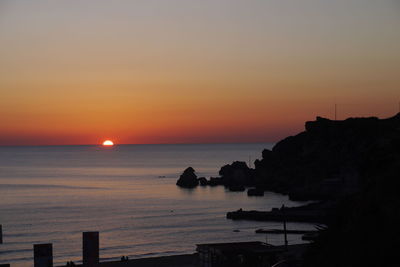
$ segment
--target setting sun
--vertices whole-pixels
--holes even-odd
[[[114,144],[111,140],[107,140],[103,142],[103,146],[113,146]]]

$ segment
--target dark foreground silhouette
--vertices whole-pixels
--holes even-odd
[[[334,121],[318,117],[316,121],[306,123],[304,132],[284,139],[276,144],[272,150],[263,150],[261,161],[256,159],[254,169],[249,168],[244,162],[237,162],[221,167],[220,176],[201,182],[207,185],[223,185],[229,188],[238,187],[253,187],[259,190],[268,190],[288,194],[292,200],[316,200],[320,202],[309,206],[293,209],[291,214],[285,211],[286,220],[300,221],[323,222],[328,226],[319,231],[319,235],[304,255],[302,265],[311,267],[356,266],[400,266],[400,260],[397,255],[400,242],[400,196],[399,192],[400,180],[400,113],[388,119],[368,118],[352,118],[342,121]],[[245,211],[228,212],[227,217],[231,219],[270,220],[282,220],[282,212],[276,209],[269,212]],[[312,212],[316,210],[320,213]]]

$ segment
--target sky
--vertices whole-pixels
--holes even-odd
[[[108,138],[119,144],[272,142],[304,130],[304,121],[314,120],[317,115],[333,119],[336,102],[338,118],[366,116],[391,117],[399,112],[400,88],[400,0],[394,0],[209,0],[114,0],[56,0],[46,1],[0,0],[0,145],[48,145],[97,144]]]

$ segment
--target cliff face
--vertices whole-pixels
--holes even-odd
[[[255,162],[255,185],[269,190],[288,193],[292,199],[320,199],[333,198],[358,191],[365,181],[365,172],[370,164],[381,159],[380,154],[390,155],[399,153],[400,145],[400,113],[389,119],[367,118],[350,118],[343,121],[334,121],[318,117],[316,121],[306,122],[305,131],[295,136],[288,137],[277,143],[271,151],[263,150],[262,159]]]
[[[332,267],[341,266],[398,266],[398,245],[400,241],[400,231],[398,227],[400,223],[400,199],[398,191],[400,175],[400,160],[399,123],[398,119],[380,121],[386,125],[377,125],[381,130],[387,127],[383,134],[377,139],[375,144],[363,158],[365,160],[361,166],[360,175],[360,190],[355,194],[350,195],[340,200],[336,208],[330,211],[330,219],[327,229],[321,232],[318,238],[306,255],[304,265],[309,267],[320,266]]]

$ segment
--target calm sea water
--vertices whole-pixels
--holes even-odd
[[[289,201],[286,196],[268,192],[264,197],[248,197],[245,192],[228,192],[222,187],[201,187],[191,190],[178,188],[175,184],[178,176],[187,166],[192,166],[200,176],[216,176],[221,166],[235,160],[248,161],[261,157],[262,148],[271,148],[272,144],[215,144],[211,145],[122,145],[109,148],[93,146],[4,147],[0,147],[0,222],[3,226],[3,234],[4,244],[0,244],[0,263],[10,263],[14,266],[33,266],[33,243],[53,243],[54,262],[57,266],[71,260],[78,262],[82,259],[82,231],[100,231],[100,257],[104,260],[119,259],[123,254],[133,258],[169,255],[194,252],[196,244],[203,243],[260,240],[264,242],[267,236],[253,233],[258,228],[278,228],[283,227],[278,223],[239,221],[232,221],[225,218],[226,212],[241,208],[246,209],[269,210],[273,207],[288,206],[295,206],[302,203]],[[279,235],[268,235],[268,242],[278,245],[283,243],[283,237]],[[312,225],[291,223],[289,229],[313,229]],[[301,243],[300,236],[289,236],[289,243]]]

